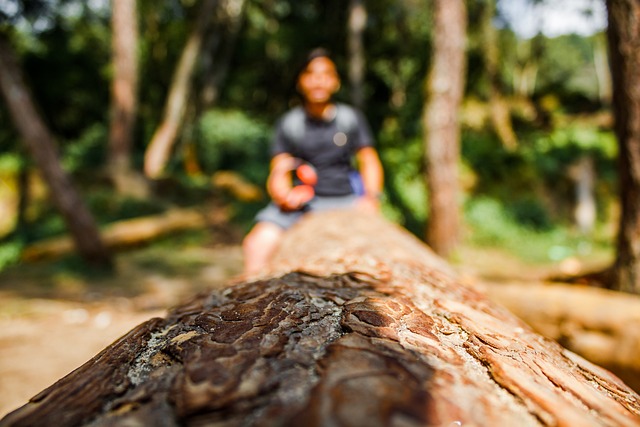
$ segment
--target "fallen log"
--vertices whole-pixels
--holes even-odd
[[[550,282],[538,284],[512,282],[508,284],[486,284],[483,289],[489,297],[506,307],[542,335],[558,342],[564,347],[613,372],[636,391],[640,391],[640,296],[583,285]]]
[[[100,232],[103,242],[107,248],[114,249],[134,246],[179,231],[202,228],[207,225],[207,219],[200,209],[173,209],[161,214],[119,221],[104,227]],[[22,252],[22,261],[32,261],[55,258],[72,253],[75,249],[72,240],[68,235],[41,240],[29,246]]]
[[[614,375],[534,332],[529,326],[457,278],[449,266],[408,233],[378,217],[351,212],[334,212],[309,216],[289,232],[267,271],[259,276],[239,278],[226,290],[204,293],[169,311],[167,316],[144,323],[0,421],[0,426],[49,425],[271,426],[277,425],[344,426],[636,426],[640,424],[640,397]]]

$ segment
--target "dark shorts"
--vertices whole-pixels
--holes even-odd
[[[256,214],[256,222],[270,222],[275,224],[286,230],[294,225],[305,213],[339,209],[346,209],[354,206],[358,196],[354,194],[344,196],[326,197],[317,196],[308,203],[303,210],[291,211],[284,211],[272,202]]]

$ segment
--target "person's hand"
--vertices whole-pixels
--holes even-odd
[[[315,169],[310,165],[287,155],[278,158],[269,180],[268,189],[273,201],[282,209],[287,211],[298,210],[314,198],[315,194],[314,186],[317,182],[317,175]],[[297,185],[292,187],[292,173],[296,175],[297,180],[303,184]]]
[[[312,186],[308,185],[299,185],[294,187],[290,190],[285,198],[278,205],[284,210],[299,210],[306,204],[314,198],[315,192]]]
[[[362,212],[371,213],[379,213],[380,209],[380,201],[377,196],[367,195],[366,194],[357,199],[356,208]]]

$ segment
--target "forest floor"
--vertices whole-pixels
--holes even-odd
[[[147,319],[165,314],[167,309],[197,292],[222,286],[241,271],[242,256],[237,235],[225,238],[223,243],[210,243],[217,238],[212,234],[208,242],[168,242],[118,254],[116,260],[116,273],[107,276],[74,272],[69,266],[61,267],[59,263],[43,263],[24,265],[0,273],[0,397],[0,417],[25,403],[30,398],[91,358],[113,341]],[[494,282],[538,282],[565,269],[576,268],[576,260],[567,264],[528,264],[503,251],[465,247],[460,252],[458,269],[466,275]]]

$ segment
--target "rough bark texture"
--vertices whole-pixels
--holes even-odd
[[[613,106],[615,118],[615,128],[619,149],[619,172],[621,211],[617,248],[617,255],[614,267],[614,289],[640,294],[640,119],[640,45],[640,3],[636,0],[607,0],[607,5],[609,20],[608,35],[613,84]]]
[[[488,297],[506,307],[542,335],[557,341],[564,347],[613,372],[637,392],[640,392],[640,296],[575,284],[548,283],[537,285],[531,283],[483,284]]]
[[[40,115],[22,76],[22,72],[6,35],[0,32],[0,91],[4,97],[11,117],[29,152],[48,185],[51,199],[63,218],[79,254],[89,262],[98,265],[110,265],[111,259],[110,255],[100,238],[95,221],[81,198],[67,173],[62,169],[54,139]]]
[[[47,425],[271,426],[275,425],[346,426],[439,426],[462,425],[491,426],[511,425],[526,426],[632,426],[640,424],[640,397],[613,375],[533,332],[528,326],[455,278],[448,265],[406,232],[377,217],[346,211],[309,216],[289,233],[271,265],[261,277],[243,278],[226,290],[203,294],[169,312],[165,319],[155,318],[139,326],[78,369],[0,421],[0,426]]]
[[[434,8],[433,39],[433,63],[427,79],[427,103],[425,107],[424,118],[426,165],[426,181],[429,192],[429,221],[427,229],[427,241],[439,255],[448,256],[457,245],[459,236],[458,179],[458,163],[460,155],[459,112],[464,90],[466,29],[467,18],[464,0],[437,0],[432,3]]]

